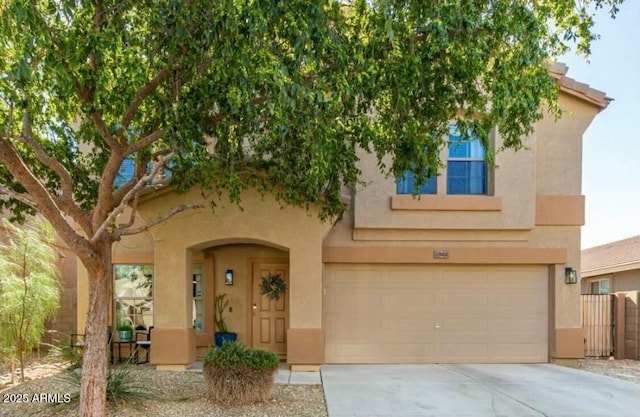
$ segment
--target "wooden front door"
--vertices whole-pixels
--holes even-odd
[[[278,301],[270,300],[265,296],[260,295],[260,284],[262,277],[271,274],[280,274],[288,284],[289,280],[288,274],[289,270],[287,264],[254,263],[252,269],[252,347],[264,349],[277,353],[283,360],[286,356],[286,334],[289,322],[288,317],[289,291],[282,297]]]

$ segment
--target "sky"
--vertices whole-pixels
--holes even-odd
[[[582,228],[582,248],[588,248],[640,234],[640,0],[628,0],[620,8],[618,15],[613,21],[606,12],[598,11],[594,31],[602,36],[592,46],[588,63],[584,58],[570,53],[558,59],[569,67],[568,76],[606,93],[610,97],[614,99],[607,108],[598,114],[583,136],[583,161],[582,192],[586,197],[585,224]]]

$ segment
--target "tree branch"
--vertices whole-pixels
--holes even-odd
[[[144,86],[140,89],[139,89],[135,99],[130,104],[120,122],[120,126],[117,131],[116,134],[120,143],[124,143],[124,134],[129,126],[130,123],[142,102],[164,81],[169,77],[170,73],[169,68],[163,68],[159,73]]]
[[[115,149],[120,149],[121,147],[120,143],[109,133],[108,129],[105,124],[99,111],[94,109],[90,114],[95,127],[100,135],[105,141],[109,146],[110,148]]]
[[[134,153],[145,147],[150,145],[156,141],[163,137],[166,132],[165,130],[157,130],[127,146],[123,151],[124,155],[129,155]]]
[[[75,232],[73,228],[67,221],[62,214],[62,212],[46,188],[28,167],[23,160],[15,147],[7,137],[0,137],[0,160],[18,182],[20,182],[29,194],[31,199],[37,206],[38,211],[52,224],[57,232],[61,237],[74,251],[80,255],[91,256],[93,253],[92,249],[87,245],[87,241]]]
[[[168,155],[162,156],[149,173],[139,178],[137,182],[122,198],[118,206],[114,208],[95,231],[89,240],[92,243],[100,239],[101,235],[111,227],[118,215],[120,215],[131,201],[136,198],[139,192],[146,186],[148,182],[152,180],[165,165],[174,155],[174,153],[169,153]]]
[[[18,138],[32,149],[41,163],[52,170],[59,176],[61,183],[60,195],[52,195],[52,199],[61,210],[70,215],[80,224],[83,229],[90,230],[90,224],[86,215],[75,203],[73,197],[73,182],[71,176],[66,168],[55,158],[50,156],[40,144],[33,136],[31,122],[26,111],[24,111],[22,121],[22,135]]]
[[[164,214],[158,216],[139,227],[131,229],[132,228],[127,228],[119,229],[114,232],[114,236],[118,238],[122,236],[130,235],[140,233],[148,230],[152,227],[157,225],[167,220],[173,216],[181,212],[188,210],[194,209],[205,208],[205,203],[194,203],[192,204],[184,204],[175,206],[170,210]]]
[[[146,168],[146,164],[142,163],[136,166],[133,178],[126,183],[120,187],[114,190],[112,194],[113,198],[113,201],[121,201],[125,196],[138,182],[143,175]],[[162,156],[166,155],[172,152],[171,150],[167,149],[163,149],[152,154],[150,160],[154,160],[158,159]]]
[[[9,199],[14,199],[23,203],[31,207],[36,210],[38,209],[36,202],[31,199],[29,194],[16,192],[8,188],[4,185],[0,184],[0,197],[5,197]]]
[[[117,230],[130,228],[135,222],[136,215],[137,211],[139,196],[137,193],[136,195],[131,206],[131,212],[128,223],[122,223],[117,225]]]
[[[213,126],[218,123],[225,119],[228,115],[229,114],[219,113],[211,118],[206,124],[208,126]],[[252,105],[258,105],[262,104],[268,100],[269,96],[265,94],[265,95],[260,96],[256,97],[250,101],[251,106]]]

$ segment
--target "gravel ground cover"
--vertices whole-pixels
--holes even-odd
[[[272,398],[267,402],[243,407],[227,407],[210,403],[205,397],[206,389],[202,374],[194,372],[172,372],[156,371],[148,366],[136,366],[132,377],[157,397],[149,400],[141,400],[134,406],[121,406],[108,412],[110,417],[140,417],[144,416],[171,417],[215,417],[219,416],[232,417],[273,417],[277,416],[326,417],[327,413],[322,387],[318,385],[277,385]],[[41,394],[58,394],[63,399],[63,395],[72,391],[71,387],[59,379],[57,375],[62,367],[58,364],[34,363],[26,372],[27,382],[9,387],[7,374],[0,375],[0,417],[45,416],[59,417],[66,416],[77,416],[77,410],[73,408],[58,408],[34,401],[34,393],[39,399]],[[592,359],[580,360],[579,369],[640,384],[640,361],[626,360]],[[53,395],[45,400],[56,399]],[[27,401],[17,402],[21,399]]]
[[[143,399],[132,405],[122,405],[114,409],[110,409],[108,415],[112,417],[140,417],[145,416],[174,417],[273,417],[277,416],[322,417],[327,416],[323,390],[320,385],[276,385],[272,398],[268,402],[245,406],[231,407],[214,404],[205,399],[206,389],[202,374],[194,372],[178,372],[156,371],[147,366],[137,366],[131,376],[156,397],[152,399]],[[0,403],[0,417],[17,417],[34,415],[58,417],[77,416],[77,408],[62,407],[39,403],[33,400],[41,399],[41,394],[59,394],[59,398],[64,401],[64,394],[72,392],[72,388],[56,376],[49,376],[32,380],[0,392],[0,400],[7,400]],[[55,395],[50,395],[45,401],[55,400]]]
[[[640,361],[626,359],[622,360],[588,358],[583,360],[579,361],[579,369],[612,377],[628,381],[633,383],[640,384]]]

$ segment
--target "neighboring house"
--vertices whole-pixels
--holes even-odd
[[[640,291],[640,235],[586,249],[582,251],[581,275],[582,279],[581,290],[582,294],[612,294],[609,301],[613,306],[613,311],[611,315],[599,313],[598,302],[591,297],[585,297],[587,303],[584,307],[585,334],[587,338],[587,351],[595,346],[595,351],[602,346],[601,339],[607,342],[607,338],[602,338],[593,324],[604,319],[609,330],[613,322],[613,350],[616,358],[637,360],[640,356]]]
[[[584,221],[584,198],[581,194],[582,135],[598,112],[610,103],[603,93],[566,77],[567,66],[555,65],[550,70],[561,88],[559,103],[565,115],[559,122],[547,117],[535,124],[535,131],[526,141],[528,150],[497,152],[493,169],[484,164],[484,151],[475,141],[452,145],[441,152],[447,166],[425,186],[420,200],[409,195],[411,177],[396,181],[379,173],[376,158],[363,153],[360,165],[366,187],[355,190],[349,198],[349,208],[335,224],[319,222],[314,209],[281,207],[271,198],[250,190],[242,196],[242,210],[230,202],[220,201],[214,213],[206,209],[181,213],[146,233],[125,238],[114,246],[115,282],[113,317],[123,316],[140,326],[153,327],[151,362],[160,369],[185,369],[212,344],[214,294],[227,293],[230,303],[226,313],[227,325],[246,345],[274,350],[296,368],[325,363],[469,363],[548,362],[574,364],[583,356],[583,338],[579,314],[580,285],[565,284],[565,268],[580,269],[580,228]],[[164,188],[146,196],[140,204],[141,216],[146,219],[196,195],[196,189],[184,196]],[[258,283],[268,273],[280,274],[288,281],[289,290],[279,302],[269,302],[259,294]],[[87,272],[78,268],[78,325],[84,327],[87,299]],[[502,146],[499,132],[492,133],[492,152]],[[452,127],[449,138],[455,140],[457,131]]]
[[[628,291],[640,291],[640,235],[586,249],[582,251],[581,275],[582,279],[582,294],[604,294]]]

